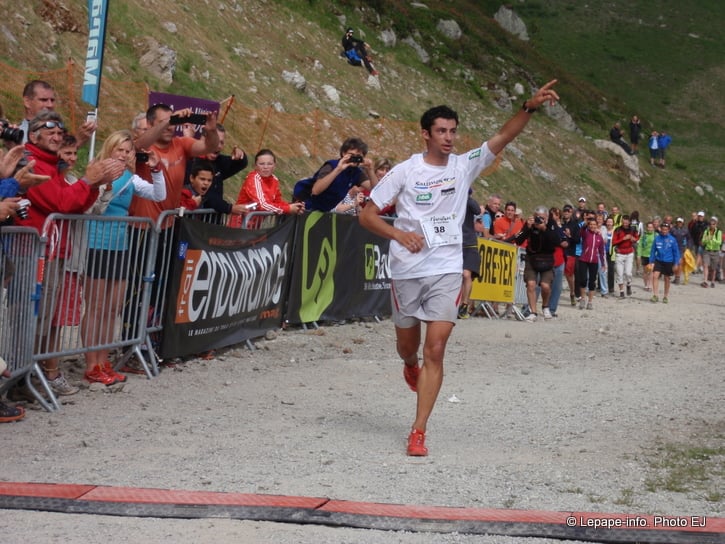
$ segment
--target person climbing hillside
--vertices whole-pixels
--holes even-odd
[[[349,64],[356,66],[364,65],[370,74],[374,76],[379,74],[372,64],[369,52],[369,47],[367,43],[357,38],[353,37],[354,28],[347,28],[345,33],[342,38],[343,55],[347,58]]]

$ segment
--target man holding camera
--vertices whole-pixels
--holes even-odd
[[[204,128],[200,139],[184,136],[174,137],[176,125],[194,121],[191,110],[187,108],[174,112],[171,107],[165,104],[157,104],[150,107],[147,112],[148,130],[138,136],[134,144],[137,150],[152,150],[159,156],[166,178],[166,197],[163,201],[157,202],[134,196],[130,210],[130,215],[148,217],[155,221],[163,211],[178,208],[181,200],[181,192],[185,181],[187,161],[195,157],[216,152],[219,148],[219,136],[217,130],[217,113],[212,112],[204,116]],[[145,179],[150,179],[150,170],[146,163],[137,163],[137,174]]]
[[[524,279],[526,283],[529,312],[525,320],[532,322],[538,320],[536,287],[540,287],[542,303],[542,310],[545,320],[553,317],[549,308],[549,301],[554,273],[554,252],[557,246],[561,244],[562,240],[554,224],[550,223],[548,209],[544,206],[538,206],[531,217],[529,217],[522,231],[516,239],[515,243],[520,246],[526,239],[527,243],[525,259]]]
[[[311,211],[317,210],[325,212],[333,210],[347,195],[351,187],[360,186],[365,189],[370,190],[378,181],[375,173],[373,161],[366,157],[368,150],[368,145],[360,138],[348,138],[342,144],[340,150],[340,159],[327,160],[317,173],[312,189],[310,198],[305,202],[305,209]]]

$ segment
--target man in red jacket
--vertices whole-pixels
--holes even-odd
[[[622,225],[614,230],[611,242],[615,252],[615,258],[616,280],[619,286],[620,298],[624,298],[624,284],[626,279],[627,296],[631,296],[632,292],[631,287],[633,265],[634,261],[636,244],[639,238],[639,234],[638,230],[632,227],[629,215],[622,215]]]
[[[57,112],[45,110],[30,121],[28,127],[28,141],[25,145],[27,161],[35,160],[35,174],[51,176],[48,181],[29,188],[24,196],[31,202],[26,219],[16,219],[16,225],[34,227],[42,235],[47,217],[52,213],[81,214],[92,205],[98,196],[98,185],[112,181],[123,173],[124,163],[111,159],[90,163],[83,177],[75,184],[68,184],[58,169],[58,151],[63,141],[64,127],[61,116]],[[60,280],[63,267],[63,259],[70,257],[71,250],[66,229],[59,233],[49,229],[46,250],[46,263],[43,290],[36,342],[36,350],[57,352],[56,339],[57,329],[51,325],[58,290],[62,284]],[[69,395],[77,392],[78,388],[68,383],[58,367],[59,362],[56,357],[40,362],[53,391],[59,395]]]

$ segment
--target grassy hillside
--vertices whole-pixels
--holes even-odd
[[[258,126],[269,106],[313,119],[315,109],[326,113],[328,148],[333,150],[346,130],[358,130],[361,120],[378,116],[394,121],[416,122],[423,109],[445,101],[461,112],[464,132],[483,139],[511,115],[494,106],[494,93],[501,89],[511,92],[515,82],[527,87],[558,76],[563,104],[579,125],[584,135],[563,131],[550,120],[538,114],[514,149],[506,152],[500,168],[477,185],[476,196],[482,200],[493,191],[517,200],[526,209],[538,204],[559,205],[582,194],[646,214],[670,212],[680,215],[699,208],[721,214],[725,184],[722,172],[722,103],[715,89],[722,88],[722,41],[716,40],[716,22],[724,20],[718,3],[701,1],[685,10],[671,0],[658,3],[659,13],[643,2],[609,1],[604,9],[585,8],[575,1],[515,2],[514,9],[526,20],[532,40],[527,43],[505,33],[491,18],[499,3],[468,0],[426,2],[427,9],[400,0],[359,2],[342,0],[214,1],[111,0],[104,74],[109,81],[145,81],[154,90],[219,99],[235,94],[237,106],[232,109],[230,138],[252,154],[260,143],[248,127]],[[82,65],[86,38],[85,3],[54,0],[32,0],[17,6],[15,15],[1,24],[0,55],[6,63],[26,69],[58,68],[70,56]],[[668,170],[653,170],[642,160],[647,175],[639,192],[628,182],[616,157],[595,148],[590,137],[605,138],[611,123],[636,111],[652,126],[666,129],[676,137]],[[339,56],[341,31],[347,24],[359,30],[374,49],[380,87],[369,86],[363,69],[348,66]],[[150,37],[177,52],[177,66],[172,85],[164,85],[138,62]],[[322,157],[300,154],[282,157],[277,173],[287,185],[313,171]],[[371,154],[401,158],[421,144],[414,128]],[[270,145],[300,148],[309,143],[309,132],[279,124]],[[435,29],[439,19],[455,19],[464,31],[462,40],[450,41]],[[146,106],[128,92],[114,97],[118,111],[133,111]],[[282,71],[298,71],[308,80],[304,93],[283,81]],[[5,109],[17,116],[17,104],[10,103],[20,88],[0,84]],[[426,65],[402,39],[412,35],[432,56]],[[397,46],[388,48],[380,41],[380,31],[393,28],[398,38]],[[337,105],[325,97],[323,85],[335,86],[341,98]],[[119,114],[112,128],[124,127],[129,120]],[[240,178],[229,184],[228,194],[235,197]],[[704,187],[705,197],[698,197],[697,186]],[[379,139],[371,134],[359,134],[374,142]]]

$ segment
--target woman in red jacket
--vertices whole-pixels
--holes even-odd
[[[255,156],[255,168],[247,176],[241,188],[236,203],[245,205],[256,204],[255,211],[279,214],[300,214],[305,211],[304,202],[298,202],[290,203],[282,199],[279,180],[274,174],[276,163],[276,157],[270,149],[262,149]],[[237,227],[241,226],[241,216],[233,216],[230,220],[230,226]]]

